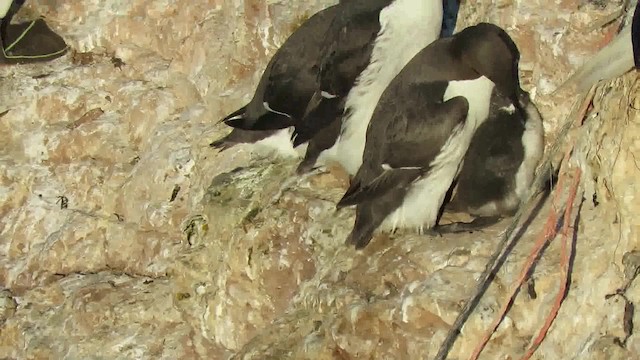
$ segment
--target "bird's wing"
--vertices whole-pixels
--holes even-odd
[[[467,99],[461,96],[454,97],[446,101],[428,105],[424,103],[430,100],[426,93],[429,89],[422,89],[419,85],[410,87],[414,94],[404,94],[402,100],[392,99],[380,104],[372,118],[370,127],[374,127],[376,123],[386,123],[386,128],[383,133],[384,139],[373,139],[372,146],[376,143],[383,150],[379,162],[388,164],[391,168],[416,167],[427,168],[440,151],[456,127],[465,121],[469,107]],[[385,121],[378,117],[378,113],[390,120]],[[386,107],[391,112],[387,112],[382,107]],[[390,115],[385,117],[385,112]],[[367,147],[369,142],[367,137]]]
[[[268,76],[268,83],[265,96],[277,91],[279,84],[293,81],[296,77],[291,75],[301,71],[318,71],[320,66],[318,59],[322,54],[326,40],[325,34],[333,23],[342,6],[340,5],[335,5],[320,11],[309,18],[297,29],[288,37],[270,61],[270,70]]]
[[[454,131],[460,131],[455,128],[464,123],[468,110],[468,101],[463,97],[456,97],[438,105],[413,107],[407,105],[418,103],[413,101],[403,102],[409,98],[405,97],[402,102],[384,101],[385,109],[378,108],[370,125],[361,168],[353,179],[352,184],[339,203],[338,207],[354,205],[366,200],[374,199],[387,193],[391,188],[408,186],[419,176],[429,171],[431,164]],[[378,124],[388,121],[385,131],[379,132],[372,131]],[[425,101],[419,91],[414,94],[413,99]]]
[[[319,66],[317,61],[325,41],[324,34],[332,23],[335,17],[339,12],[340,5],[335,5],[320,11],[312,16],[290,35],[270,59],[264,71],[256,88],[253,99],[242,109],[229,115],[222,120],[230,126],[247,130],[276,130],[295,125],[302,116],[309,100],[317,87],[317,74]]]
[[[321,48],[318,64],[317,83],[317,88],[306,107],[303,118],[296,127],[293,135],[295,144],[301,144],[312,138],[317,132],[326,127],[342,115],[345,98],[359,75],[368,65],[374,45],[374,41],[380,30],[379,14],[382,9],[391,3],[391,0],[351,0],[340,5],[340,13],[336,15],[331,25],[325,34],[324,43]]]
[[[317,87],[317,74],[319,70],[319,59],[325,40],[324,34],[328,29],[339,12],[341,5],[334,5],[318,12],[308,19],[290,35],[270,60],[255,93],[261,98],[253,104],[261,108],[266,102],[272,111],[285,113],[293,119],[288,125],[298,122],[303,115],[308,102]]]
[[[353,0],[342,5],[341,12],[335,18],[325,35],[325,41],[321,51],[319,66],[319,90],[331,94],[341,96],[346,95],[359,74],[365,69],[369,62],[375,39],[380,30],[379,14],[382,9],[390,4],[392,0],[373,0],[357,1]]]

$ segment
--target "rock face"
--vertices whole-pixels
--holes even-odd
[[[304,18],[333,2],[328,0],[298,1],[211,0],[190,2],[143,0],[115,2],[97,1],[30,0],[16,19],[44,15],[75,51],[48,64],[0,67],[0,133],[3,138],[0,159],[0,358],[33,359],[156,358],[173,359],[411,359],[432,358],[469,295],[509,220],[481,233],[432,238],[410,233],[378,236],[363,252],[342,245],[353,221],[353,210],[333,211],[348,182],[337,168],[300,178],[293,177],[296,159],[277,159],[246,145],[219,153],[207,145],[229,131],[216,120],[247,102],[271,54]],[[576,248],[570,291],[535,359],[626,359],[640,356],[640,338],[624,325],[640,317],[624,309],[640,302],[640,286],[632,281],[625,295],[606,296],[627,284],[637,269],[640,224],[637,220],[640,171],[640,122],[637,74],[632,73],[598,87],[589,118],[564,141],[577,143],[574,161],[584,172],[585,197],[577,226]],[[464,2],[458,28],[481,21],[496,22],[511,34],[522,51],[521,72],[524,87],[530,91],[544,116],[548,140],[553,142],[578,93],[550,94],[580,63],[598,49],[613,26],[593,29],[593,25],[619,9],[622,2],[477,0]],[[549,246],[533,274],[537,298],[522,292],[480,358],[487,359],[519,358],[538,332],[560,285],[559,248],[557,241]],[[543,205],[466,325],[449,358],[467,358],[505,300],[551,205]]]

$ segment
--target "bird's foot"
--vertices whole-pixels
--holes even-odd
[[[212,142],[208,145],[212,148],[217,149],[221,152],[222,152],[232,147],[237,144],[227,141],[224,137],[220,139]]]
[[[482,232],[488,227],[497,223],[501,220],[501,217],[476,217],[473,221],[469,222],[454,222],[449,224],[441,225],[437,225],[437,231],[442,234],[466,233]]]
[[[300,176],[305,175],[321,174],[327,171],[321,166],[314,166],[315,162],[316,161],[305,161],[303,160],[298,166],[296,169],[296,174]]]

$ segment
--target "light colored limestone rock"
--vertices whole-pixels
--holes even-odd
[[[75,51],[48,64],[0,68],[0,117],[0,289],[0,358],[109,359],[227,359],[431,359],[474,287],[508,220],[480,233],[433,238],[407,233],[379,236],[360,253],[342,245],[353,221],[353,210],[335,211],[334,205],[346,188],[345,177],[335,168],[299,179],[292,176],[296,161],[266,157],[243,145],[219,154],[207,144],[229,131],[216,121],[248,100],[270,55],[305,17],[333,2],[328,0],[300,1],[215,0],[188,2],[169,0],[96,1],[30,0],[21,17],[43,14]],[[627,359],[640,355],[640,337],[632,333],[623,349],[615,340],[625,335],[625,302],[621,296],[605,297],[620,288],[632,277],[634,256],[624,255],[638,248],[638,195],[640,130],[637,74],[631,73],[598,88],[590,117],[564,141],[577,141],[575,161],[584,168],[586,194],[579,221],[571,288],[553,326],[534,359]],[[606,32],[592,26],[619,8],[619,2],[559,1],[465,0],[459,27],[488,20],[505,27],[520,47],[522,83],[540,106],[551,142],[578,94],[550,92],[600,46]],[[536,299],[522,291],[480,359],[519,358],[541,326],[560,284],[558,240],[547,249],[534,272]],[[449,358],[467,358],[503,303],[551,206],[544,204],[465,326]],[[632,282],[625,296],[635,305],[640,301],[640,286]]]

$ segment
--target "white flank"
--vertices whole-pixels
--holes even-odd
[[[345,111],[348,115],[343,118],[341,134],[334,146],[326,152],[331,155],[322,158],[333,157],[345,167],[346,171],[354,175],[361,164],[365,143],[367,127],[381,95],[392,80],[417,53],[438,38],[441,30],[442,18],[442,2],[438,0],[395,0],[392,4],[383,9],[380,14],[381,29],[375,41],[370,63],[366,69],[360,74],[353,87],[348,94],[345,105]]]
[[[431,169],[425,176],[420,178],[413,183],[401,206],[386,218],[380,229],[392,230],[399,228],[414,228],[421,234],[425,228],[429,229],[435,225],[440,207],[450,186],[462,167],[463,159],[477,128],[488,118],[490,105],[490,97],[495,83],[483,76],[475,80],[459,81],[451,81],[445,92],[443,100],[447,100],[457,96],[463,96],[469,101],[469,111],[464,123],[456,127],[434,160],[430,163]]]
[[[270,152],[274,152],[281,156],[286,157],[302,158],[308,145],[304,144],[294,149],[291,139],[291,136],[293,132],[293,127],[289,127],[278,131],[273,135],[254,143],[259,153],[263,149]],[[289,114],[277,111],[271,108],[267,102],[263,102],[263,106],[267,111],[291,118]]]
[[[3,19],[6,15],[13,1],[14,0],[0,0],[0,19]]]
[[[524,156],[523,161],[516,174],[515,183],[516,187],[515,192],[519,201],[523,201],[528,195],[528,191],[532,184],[535,174],[535,170],[542,158],[544,147],[544,132],[542,118],[538,110],[531,101],[525,109],[527,117],[525,128],[522,138],[522,142],[524,150]]]
[[[294,149],[291,139],[290,139],[294,128],[286,128],[278,131],[273,135],[255,143],[256,147],[261,148],[266,148],[271,151],[275,151],[279,155],[286,157],[302,158],[306,152],[307,144],[303,144]]]

